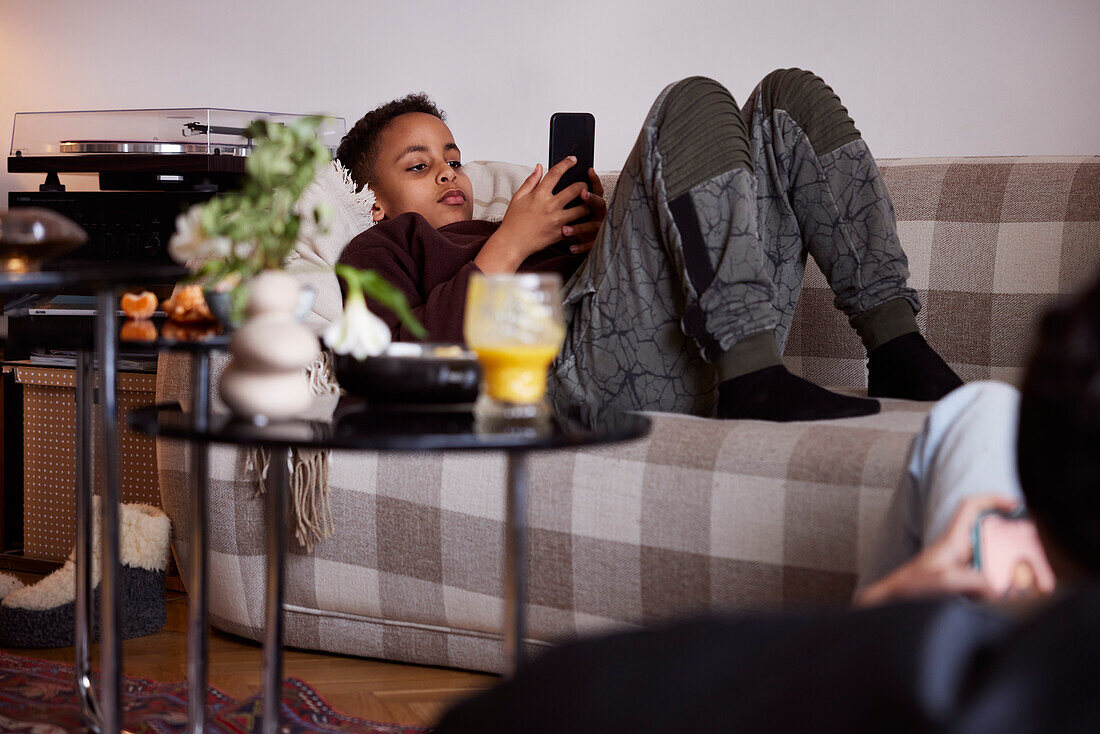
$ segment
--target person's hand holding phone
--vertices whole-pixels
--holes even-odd
[[[982,572],[998,597],[1008,599],[1027,599],[1052,593],[1055,586],[1055,577],[1047,559],[1034,523],[1022,506],[1008,512],[995,507],[983,510],[975,520],[972,533],[974,552],[972,565]]]
[[[541,164],[537,166],[512,197],[500,227],[488,240],[474,261],[483,272],[490,273],[514,272],[528,256],[561,240],[564,226],[593,211],[588,204],[566,209],[567,204],[588,190],[585,182],[574,183],[554,195],[553,190],[564,173],[576,163],[576,158],[571,156],[562,160],[543,175]],[[602,205],[602,197],[597,201]]]
[[[982,495],[966,499],[959,506],[949,528],[942,537],[926,547],[915,557],[875,583],[862,589],[854,600],[855,606],[869,606],[905,598],[957,594],[984,601],[994,601],[1001,596],[983,573],[972,566],[973,549],[972,534],[974,524],[981,511],[993,508],[1009,511],[1015,507],[1016,503],[996,495]]]
[[[570,251],[575,254],[586,253],[591,250],[600,227],[606,217],[607,211],[606,203],[603,197],[604,191],[600,180],[594,169],[590,168],[588,173],[591,184],[591,190],[586,189],[581,192],[581,198],[591,213],[591,217],[589,221],[571,224],[562,227],[561,234],[565,237],[575,237],[579,242],[570,246]]]

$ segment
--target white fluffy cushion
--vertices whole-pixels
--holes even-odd
[[[474,199],[474,218],[495,221],[502,219],[512,196],[533,171],[533,167],[509,163],[490,161],[473,161],[463,166],[473,185]],[[597,172],[605,191],[605,199],[609,199],[618,181],[619,171]]]
[[[463,169],[471,180],[474,197],[474,218],[495,221],[502,219],[512,196],[532,172],[532,168],[516,164],[490,161],[474,161],[463,165]]]

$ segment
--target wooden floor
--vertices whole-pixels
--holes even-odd
[[[284,657],[284,675],[306,681],[335,709],[341,713],[384,723],[430,726],[452,701],[493,684],[496,676],[429,667],[399,664],[321,653],[286,650]],[[165,682],[186,679],[187,621],[187,596],[177,592],[169,592],[167,625],[156,635],[123,641],[124,671],[126,675]],[[243,698],[260,691],[262,649],[259,645],[211,629],[209,641],[209,684],[235,698]],[[74,652],[72,647],[49,650],[4,649],[12,654],[72,664]],[[27,584],[41,577],[18,573]],[[98,649],[93,648],[93,666],[98,668]]]

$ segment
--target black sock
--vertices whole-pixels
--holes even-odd
[[[717,412],[718,418],[735,419],[740,418],[783,422],[828,419],[868,415],[880,412],[878,401],[846,396],[831,392],[792,374],[783,365],[773,365],[720,383]]]
[[[937,400],[963,384],[962,380],[932,348],[918,332],[911,332],[897,337],[868,352],[868,394],[873,397],[888,397],[927,401]]]

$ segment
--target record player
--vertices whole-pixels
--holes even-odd
[[[238,188],[253,144],[245,132],[251,122],[259,118],[288,123],[304,115],[210,108],[161,109],[16,113],[8,169],[12,173],[40,173],[46,176],[38,191],[9,192],[8,207],[37,206],[56,210],[77,222],[88,233],[88,242],[56,264],[84,261],[103,263],[168,262],[167,243],[174,230],[175,218],[189,207],[220,192]],[[334,151],[346,129],[343,118],[326,118],[317,132],[326,146]],[[58,174],[98,174],[99,191],[67,191]]]
[[[63,213],[82,227],[89,236],[85,245],[43,265],[61,268],[82,261],[123,264],[168,262],[167,244],[174,231],[175,218],[192,205],[239,186],[252,145],[245,132],[253,120],[264,119],[287,123],[303,116],[253,111],[205,108],[16,113],[8,165],[8,172],[45,175],[37,191],[9,191],[7,207],[43,207]],[[47,343],[58,349],[73,348],[69,342],[91,334],[93,302],[80,292],[60,295],[44,301],[35,295],[3,302],[7,333],[2,340],[5,360],[35,359],[35,346]],[[3,374],[3,491],[0,495],[0,552],[19,547],[23,480],[22,411],[21,388],[12,373]],[[317,131],[324,145],[334,151],[345,131],[344,119],[327,118]],[[98,174],[98,190],[67,191],[60,178],[66,174]],[[172,284],[152,282],[142,284],[165,296]]]

